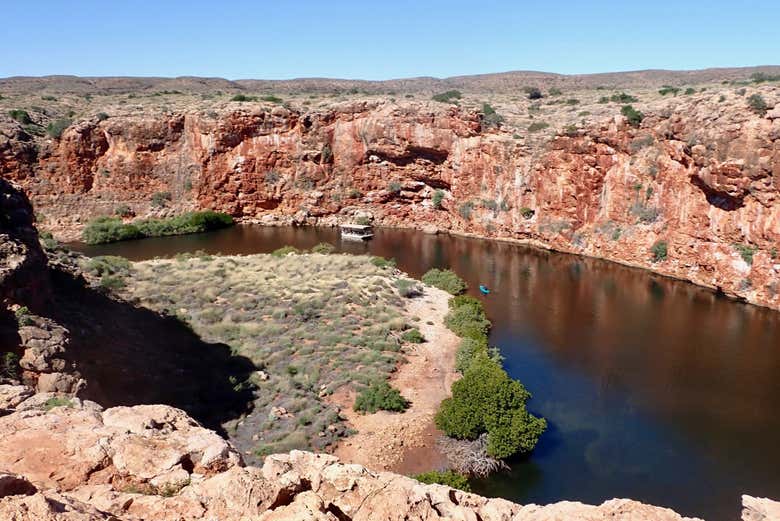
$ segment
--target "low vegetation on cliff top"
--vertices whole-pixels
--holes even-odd
[[[405,299],[399,293],[397,282],[403,279],[389,266],[377,266],[370,257],[345,255],[299,254],[289,251],[286,255],[215,256],[181,255],[174,259],[134,263],[130,274],[125,277],[125,295],[147,307],[176,316],[204,340],[227,344],[234,353],[250,358],[258,368],[248,382],[233,382],[235,386],[253,386],[255,390],[254,410],[247,416],[225,426],[232,438],[243,451],[249,450],[257,457],[293,449],[321,449],[348,433],[336,406],[329,404],[326,397],[344,385],[352,386],[363,396],[354,407],[369,412],[379,409],[402,410],[407,405],[397,392],[385,383],[402,358],[403,332],[411,330],[403,317]]]
[[[143,238],[198,233],[217,229],[233,225],[232,216],[222,213],[206,210],[207,211],[189,212],[174,217],[159,219],[146,219],[125,223],[120,217],[100,217],[89,222],[83,231],[82,238],[87,244],[98,244]]]

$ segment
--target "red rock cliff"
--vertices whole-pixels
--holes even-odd
[[[442,230],[521,241],[553,249],[605,258],[687,280],[780,310],[780,107],[759,116],[740,104],[716,104],[693,98],[649,112],[636,129],[621,116],[566,130],[549,141],[485,127],[478,113],[435,104],[353,103],[307,112],[287,108],[235,110],[209,116],[191,113],[85,121],[69,127],[60,138],[36,145],[19,130],[0,138],[0,174],[22,183],[43,218],[42,226],[61,233],[74,230],[93,216],[113,213],[119,205],[128,205],[138,215],[207,207],[259,222],[332,223],[360,211],[371,211],[378,223],[419,227],[431,224]],[[170,192],[172,201],[167,210],[153,210],[150,201],[154,192]],[[767,92],[770,104],[780,100],[775,89]]]

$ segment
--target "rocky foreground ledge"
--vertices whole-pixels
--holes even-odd
[[[103,409],[95,403],[48,393],[34,393],[30,387],[0,384],[0,520],[221,520],[445,520],[633,520],[686,520],[672,510],[616,498],[596,507],[575,502],[561,502],[545,506],[519,505],[500,499],[490,499],[439,485],[424,485],[410,478],[386,472],[375,473],[359,465],[341,463],[335,456],[297,451],[267,457],[262,468],[246,466],[233,446],[214,432],[204,428],[180,410],[160,404]],[[743,520],[755,521],[780,518],[780,503],[744,496]]]

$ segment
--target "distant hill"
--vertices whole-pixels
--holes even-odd
[[[276,92],[280,93],[309,92],[315,93],[348,91],[352,90],[371,93],[400,93],[433,92],[456,89],[466,92],[505,93],[517,91],[526,86],[545,88],[624,88],[669,85],[682,85],[745,80],[757,72],[780,76],[780,66],[757,66],[738,68],[716,68],[687,71],[652,70],[576,75],[567,75],[530,71],[519,71],[443,78],[423,77],[377,81],[319,78],[305,78],[286,80],[260,80],[256,79],[228,80],[221,78],[184,77],[170,78],[146,77],[85,77],[71,76],[13,77],[0,79],[0,92],[13,94],[34,92],[88,94],[121,94],[146,91],[151,92],[177,91],[190,93],[231,92]]]

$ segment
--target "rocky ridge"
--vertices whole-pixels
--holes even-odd
[[[567,75],[534,71],[518,71],[439,78],[429,77],[406,78],[377,81],[328,78],[304,78],[285,80],[242,79],[236,80],[184,76],[175,78],[145,77],[83,77],[60,75],[37,77],[20,76],[0,79],[0,91],[7,93],[29,92],[72,93],[98,95],[112,93],[130,94],[147,91],[156,92],[181,92],[212,93],[216,91],[239,92],[321,92],[332,93],[354,89],[385,94],[396,92],[433,92],[454,89],[481,92],[500,92],[513,93],[529,85],[545,88],[552,85],[560,88],[612,86],[625,88],[649,85],[660,86],[665,84],[682,85],[726,80],[739,81],[755,73],[774,75],[780,74],[780,66],[764,66],[733,68],[715,68],[685,71],[661,70],[647,70],[607,73]]]

